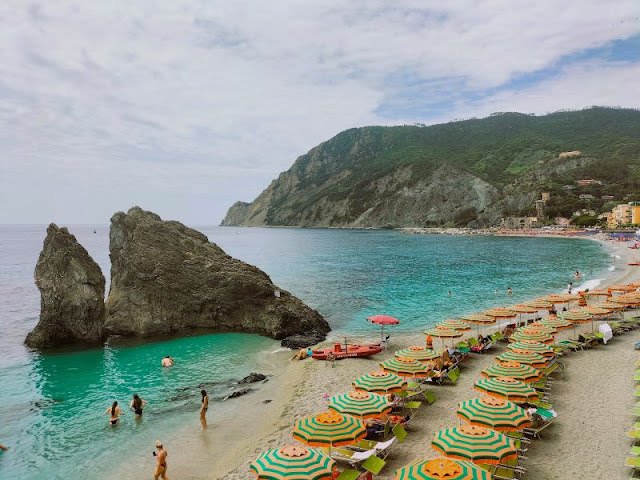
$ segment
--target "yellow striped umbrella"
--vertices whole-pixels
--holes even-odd
[[[540,322],[535,322],[547,327],[551,327],[558,330],[566,329],[572,327],[572,323],[566,320],[558,318],[543,318]]]
[[[539,310],[547,310],[553,308],[553,304],[543,298],[542,298],[531,301],[527,302],[526,301],[524,305],[534,307],[538,309]]]
[[[531,426],[531,421],[526,411],[514,403],[504,399],[490,396],[485,396],[481,398],[476,398],[464,401],[459,404],[457,410],[457,415],[471,425],[484,426],[499,431],[516,431]]]
[[[355,380],[352,384],[356,391],[365,391],[377,393],[396,393],[404,390],[407,386],[407,381],[401,377],[391,373],[378,370],[362,376]]]
[[[496,323],[495,318],[482,314],[474,313],[476,314],[471,314],[461,317],[462,320],[469,323],[480,324],[492,324]]]
[[[512,342],[519,341],[531,341],[543,343],[551,343],[554,341],[553,337],[538,330],[529,329],[524,329],[511,335],[509,340]]]
[[[462,331],[470,330],[470,326],[466,323],[460,320],[456,319],[448,319],[440,323],[436,324],[436,327],[442,327]]]
[[[539,310],[539,308],[534,307],[527,305],[523,304],[521,305],[517,305],[510,307],[508,307],[508,309],[516,313],[522,313],[526,314],[537,313]]]
[[[544,356],[551,357],[555,356],[555,351],[548,345],[539,342],[533,341],[516,341],[507,345],[506,350],[518,350],[527,352],[536,353],[540,354]]]
[[[615,296],[610,299],[610,302],[614,303],[618,303],[627,306],[636,306],[640,305],[640,296],[633,294],[622,294],[624,295]]]
[[[493,308],[484,311],[483,314],[490,317],[498,319],[503,319],[514,318],[518,315],[511,310],[506,308]]]
[[[539,399],[539,394],[534,388],[525,383],[510,377],[494,377],[492,378],[482,378],[475,382],[474,387],[477,390],[486,394],[515,402],[528,402]]]
[[[439,430],[434,433],[431,444],[432,448],[450,458],[471,461],[478,464],[499,464],[518,457],[514,440],[492,429],[471,425],[463,425]]]
[[[380,367],[386,372],[393,373],[400,376],[421,377],[427,377],[431,370],[430,366],[424,363],[411,358],[403,357],[395,357],[380,363]]]
[[[592,306],[582,307],[580,310],[589,314],[593,316],[606,316],[611,315],[612,309],[601,308],[597,304]]]
[[[336,462],[320,451],[302,446],[286,446],[282,448],[265,451],[254,461],[250,465],[250,469],[259,480],[330,480],[334,478],[334,474],[337,470]]]
[[[494,358],[499,362],[516,362],[536,368],[543,368],[547,366],[550,361],[550,359],[542,355],[521,350],[507,350]]]
[[[528,383],[539,381],[543,374],[538,369],[516,362],[509,361],[497,363],[486,368],[481,371],[481,375],[486,378],[499,377],[508,377]]]
[[[303,443],[310,446],[327,446],[334,447],[352,444],[365,437],[367,433],[363,421],[350,415],[345,415],[332,411],[305,418],[295,422],[293,433],[293,437]]]
[[[612,302],[611,300],[607,300],[609,301],[599,303],[594,305],[594,307],[595,307],[602,310],[602,309],[612,311],[621,311],[627,308],[623,305],[618,303]]]
[[[612,292],[620,291],[625,292],[632,292],[636,290],[636,288],[628,284],[617,284],[619,285],[614,285],[607,288]]]
[[[534,322],[526,326],[525,328],[533,330],[537,330],[550,335],[553,335],[557,333],[557,329],[552,326],[538,322]],[[549,320],[555,320],[557,319],[553,318]]]
[[[611,296],[611,292],[601,289],[595,289],[583,292],[585,296],[589,297],[592,296]]]
[[[442,338],[458,338],[464,335],[459,331],[455,330],[451,328],[436,327],[431,329],[424,331],[424,334]]]
[[[411,358],[422,362],[437,359],[441,354],[431,349],[426,348],[421,346],[412,346],[407,348],[396,351],[394,355],[397,357],[402,357]]]
[[[430,460],[417,460],[397,470],[396,475],[394,480],[491,480],[492,476],[489,472],[483,469],[471,462],[446,458],[438,458]]]
[[[580,298],[578,295],[568,294],[552,294],[543,298],[551,303],[555,304],[560,303],[568,303],[572,301],[576,301]]]
[[[329,408],[343,414],[347,414],[362,418],[367,418],[378,417],[383,414],[387,414],[391,412],[392,407],[385,396],[374,393],[362,391],[355,391],[331,397],[329,401]]]
[[[583,310],[569,310],[558,313],[558,317],[562,319],[569,321],[573,323],[585,323],[591,321],[593,315],[588,313]]]

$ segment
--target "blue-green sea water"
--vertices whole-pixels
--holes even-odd
[[[188,423],[197,422],[200,385],[205,384],[213,401],[228,393],[228,381],[242,377],[258,367],[258,353],[268,355],[279,347],[276,341],[253,335],[231,334],[209,334],[139,343],[112,340],[105,348],[40,354],[26,349],[22,343],[28,331],[38,322],[39,294],[33,283],[33,271],[45,234],[46,226],[0,226],[0,442],[12,448],[0,456],[0,479],[61,479],[106,478],[115,458],[125,460],[144,450],[147,454],[156,438],[162,438]],[[604,278],[612,259],[597,242],[552,238],[461,237],[409,235],[393,231],[278,229],[201,227],[202,231],[231,255],[263,268],[276,283],[324,314],[334,330],[333,335],[367,335],[374,339],[380,333],[364,319],[371,314],[391,314],[402,322],[389,332],[419,331],[443,319],[481,310],[491,306],[506,305],[566,288],[576,269],[583,273],[583,282]],[[108,280],[108,228],[104,226],[71,226],[71,230],[100,265]],[[117,398],[125,411],[133,393],[138,393],[150,403],[140,424],[127,413],[121,426],[111,430],[102,412]],[[163,371],[159,366],[160,359],[169,353],[178,359],[175,368]],[[505,293],[508,285],[514,292],[509,298]]]

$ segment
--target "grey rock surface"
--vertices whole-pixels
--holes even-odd
[[[47,234],[35,270],[35,282],[41,294],[41,307],[39,323],[27,336],[25,342],[27,346],[35,348],[46,348],[71,344],[99,344],[103,339],[105,279],[99,266],[66,228],[60,228],[52,223],[47,229]]]
[[[288,292],[274,285],[266,274],[259,269],[229,256],[203,234],[176,221],[164,221],[156,214],[134,207],[126,213],[118,212],[112,217],[110,235],[111,285],[106,304],[105,333],[129,336],[183,332],[190,329],[204,329],[221,332],[242,332],[262,334],[278,339],[315,330],[325,334],[331,329],[322,316]]]
[[[281,346],[286,348],[295,349],[304,348],[315,345],[319,343],[325,339],[325,335],[317,331],[313,331],[308,333],[292,335],[286,338],[281,341]]]

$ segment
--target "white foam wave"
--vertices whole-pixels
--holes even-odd
[[[613,264],[612,266],[608,267],[608,271],[612,271],[611,272],[616,270],[616,268]]]
[[[282,352],[286,352],[290,351],[290,349],[285,347],[280,347],[270,352],[273,354]]]
[[[592,279],[584,282],[576,289],[579,291],[583,291],[587,289],[594,289],[598,287],[604,279]]]

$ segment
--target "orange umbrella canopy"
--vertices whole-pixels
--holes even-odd
[[[614,285],[608,288],[608,290],[612,291],[632,292],[636,290],[636,288],[629,284],[619,284],[618,285]]]
[[[547,309],[553,308],[553,304],[543,298],[542,298],[527,302],[524,305],[537,308],[538,310]]]
[[[331,411],[313,416],[301,419],[295,422],[293,434],[294,438],[307,445],[312,446],[332,446],[334,447],[352,444],[366,436],[366,430],[363,421],[350,415],[345,415]]]
[[[525,313],[523,314],[537,313],[539,310],[539,308],[527,305],[521,304],[523,305],[517,305],[510,307],[508,307],[508,309],[516,313]]]
[[[482,370],[481,375],[486,378],[503,377],[509,377],[527,383],[539,381],[542,375],[541,371],[528,365],[524,365],[518,362],[512,361],[507,361],[494,364]]]
[[[471,461],[478,464],[499,464],[509,460],[517,458],[517,450],[514,439],[489,428],[471,425],[464,425],[435,431],[432,441],[432,448],[442,454],[454,459]]]
[[[472,425],[483,426],[499,431],[514,431],[529,427],[531,425],[531,421],[526,411],[514,403],[504,399],[490,396],[472,399],[461,402],[458,406],[457,413],[458,416]]]
[[[469,323],[484,324],[491,324],[496,323],[495,318],[488,316],[484,314],[480,314],[476,313],[477,314],[471,314],[461,317],[462,320]]]
[[[580,310],[589,314],[593,316],[602,316],[611,315],[611,309],[600,308],[599,306],[596,305],[592,306],[582,307]]]
[[[517,316],[516,312],[506,308],[494,308],[483,311],[483,314],[489,317],[496,318],[514,318]]]
[[[615,303],[619,303],[624,305],[633,306],[640,305],[640,297],[636,294],[630,293],[610,298],[610,302]]]
[[[469,330],[470,326],[466,323],[461,320],[455,319],[449,319],[437,324],[436,327],[442,327],[462,331]]]

